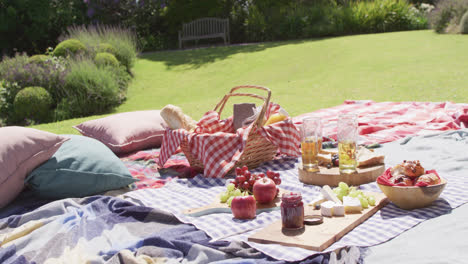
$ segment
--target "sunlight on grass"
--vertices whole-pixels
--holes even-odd
[[[344,100],[405,101],[440,101],[467,102],[468,94],[466,87],[468,80],[467,54],[468,37],[463,35],[439,35],[427,30],[419,31],[363,35],[311,40],[266,43],[240,46],[221,47],[192,50],[159,52],[141,55],[134,68],[135,78],[129,86],[127,101],[115,110],[121,112],[151,109],[160,109],[167,104],[179,105],[187,114],[198,120],[206,111],[213,109],[216,104],[230,88],[243,84],[256,84],[266,86],[272,90],[272,100],[280,104],[293,116],[323,108],[342,104]],[[98,117],[97,116],[35,126],[56,133],[76,133],[70,126]]]

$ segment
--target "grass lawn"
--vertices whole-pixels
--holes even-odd
[[[272,90],[272,101],[279,103],[293,116],[323,108],[338,105],[347,99],[370,99],[376,101],[439,101],[468,102],[468,35],[440,35],[428,30],[364,35],[294,41],[264,43],[249,45],[208,48],[192,50],[159,52],[141,55],[134,68],[135,78],[129,87],[127,101],[115,110],[121,112],[151,109],[160,109],[167,104],[176,104],[195,119],[199,119],[206,111],[211,110],[227,91],[232,87],[243,84],[256,84],[266,86]],[[71,127],[86,120],[98,118],[95,116],[35,126],[36,128],[56,133],[78,133]]]

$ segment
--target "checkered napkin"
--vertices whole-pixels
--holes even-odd
[[[181,144],[182,140],[187,141],[190,147],[192,154],[204,164],[204,174],[206,177],[221,178],[225,176],[235,165],[243,153],[248,137],[250,133],[259,133],[273,144],[277,146],[280,153],[286,155],[294,157],[300,156],[299,143],[300,145],[300,137],[299,132],[293,123],[290,119],[267,126],[263,127],[257,127],[252,124],[245,128],[240,128],[234,134],[233,121],[232,117],[221,121],[219,115],[216,111],[211,111],[206,113],[198,123],[197,129],[192,133],[183,129],[173,130],[166,130],[164,135],[159,162],[162,167],[165,163]],[[281,107],[278,104],[270,103],[266,114],[267,118],[272,114],[277,113]]]
[[[196,217],[190,217],[182,213],[186,209],[202,207],[218,199],[217,195],[225,190],[228,179],[210,178],[205,178],[200,175],[192,179],[176,179],[167,184],[164,188],[139,190],[128,193],[125,196],[143,205],[156,208],[173,213],[182,222],[189,223],[206,232],[213,240],[244,241],[252,247],[276,259],[290,261],[296,261],[321,253],[296,247],[288,247],[275,244],[263,244],[247,241],[248,237],[273,222],[281,219],[280,211],[265,212],[258,214],[254,220],[242,220],[234,219],[231,213],[219,213]],[[340,248],[350,246],[368,247],[382,243],[395,237],[403,232],[428,219],[449,213],[451,209],[468,202],[467,178],[456,175],[447,175],[443,175],[450,183],[442,193],[441,198],[428,207],[409,211],[401,209],[392,204],[387,205],[363,223],[351,231],[324,251],[328,252]],[[274,160],[252,171],[257,172],[263,172],[268,169],[280,172],[282,180],[281,188],[292,191],[301,191],[305,205],[320,194],[320,187],[302,184],[298,179],[297,172],[298,160],[294,159],[287,160]],[[380,192],[376,183],[360,185],[364,191]]]

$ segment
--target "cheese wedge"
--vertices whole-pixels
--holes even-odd
[[[381,164],[384,164],[385,155],[380,155],[371,150],[368,149],[364,147],[360,146],[357,150],[356,158],[357,158],[358,167],[366,167],[373,166]]]
[[[341,202],[336,195],[328,185],[324,185],[322,188],[321,192],[324,197],[328,200],[334,202],[338,204],[342,204]]]
[[[321,204],[321,212],[322,216],[331,217],[332,217],[334,213],[334,209],[335,203],[331,201],[327,201]]]
[[[326,201],[321,204],[321,212],[322,216],[332,217],[333,216],[344,216],[345,214],[345,208],[342,204],[338,204],[334,202],[330,201]]]
[[[333,215],[336,216],[344,216],[345,214],[345,209],[344,205],[340,204],[336,204],[336,202],[333,208]]]
[[[343,197],[343,202],[345,213],[349,214],[350,213],[361,213],[363,208],[362,207],[359,199],[354,197],[346,196]]]
[[[330,154],[325,154],[319,153],[317,156],[318,161],[319,165],[322,165],[331,164],[331,159],[332,155]]]

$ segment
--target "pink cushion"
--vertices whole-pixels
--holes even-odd
[[[49,159],[68,138],[39,130],[30,128],[18,127],[13,126],[0,128],[0,208],[5,206],[17,196],[23,190],[25,177],[34,169]]]
[[[120,154],[153,147],[160,147],[164,132],[166,128],[166,124],[164,120],[160,115],[160,110],[149,110],[147,111],[140,111],[121,113],[98,119],[85,122],[74,127],[83,135],[99,140],[111,149],[115,154]]]

